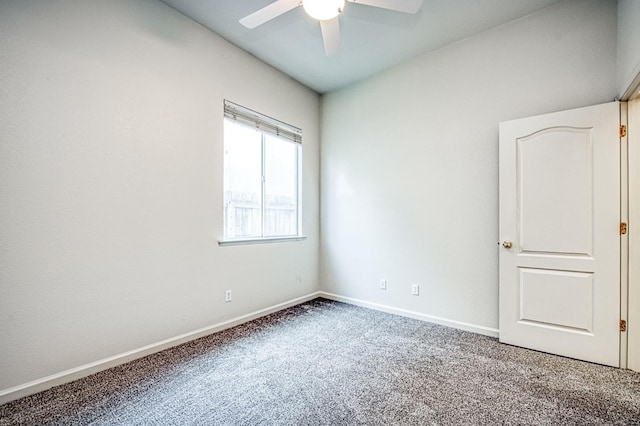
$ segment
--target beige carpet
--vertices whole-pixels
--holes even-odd
[[[0,425],[71,425],[346,425],[351,424],[384,425],[563,425],[640,424],[640,374],[591,364],[499,344],[496,339],[322,299],[312,301],[237,327],[11,403],[0,406]]]

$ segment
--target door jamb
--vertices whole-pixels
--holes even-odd
[[[622,134],[622,131],[619,138],[620,148],[620,223],[629,224],[629,166],[628,133]],[[620,235],[620,320],[625,322],[625,324],[629,324],[629,237],[628,232]],[[623,369],[628,368],[628,332],[623,331],[621,326],[620,337],[620,353],[619,367]],[[620,102],[620,125],[628,129],[628,111],[626,102]]]
[[[627,132],[628,154],[628,196],[629,206],[628,214],[629,218],[628,235],[628,286],[627,313],[628,317],[626,337],[627,341],[627,363],[626,368],[640,372],[640,233],[640,221],[640,90],[638,90],[635,100],[631,100],[627,103],[628,115]]]

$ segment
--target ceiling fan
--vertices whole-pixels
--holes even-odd
[[[277,0],[265,7],[243,18],[239,22],[247,28],[252,29],[273,19],[297,7],[302,6],[307,14],[320,22],[323,41],[326,55],[336,54],[340,47],[340,30],[338,17],[345,5],[345,0]],[[415,14],[421,7],[423,0],[347,0],[348,2],[386,9],[411,14]]]

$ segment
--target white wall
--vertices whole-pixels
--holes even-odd
[[[409,312],[464,323],[481,331],[497,332],[498,322],[498,122],[506,120],[611,101],[616,96],[616,2],[568,0],[512,23],[434,51],[366,81],[324,96],[322,110],[321,189],[321,282],[324,291]],[[421,296],[410,296],[411,283],[421,284]],[[378,290],[378,278],[387,278],[388,291]]]
[[[618,28],[617,49],[617,72],[618,95],[622,98],[625,93],[630,87],[635,78],[640,75],[640,24],[640,1],[636,0],[618,0],[617,21]]]
[[[1,0],[0,5],[0,289],[0,396],[10,394],[16,387],[148,345],[318,291],[319,171],[319,96],[159,2],[118,0]],[[303,230],[308,239],[302,242],[219,248],[217,241],[222,234],[222,121],[225,98],[303,128]],[[224,304],[224,290],[233,289],[234,301]]]

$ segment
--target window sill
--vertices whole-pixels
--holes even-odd
[[[218,240],[219,247],[220,246],[247,245],[260,244],[278,243],[287,242],[297,242],[301,241],[306,240],[307,236],[292,236],[290,237],[270,237],[262,238],[242,239]]]

